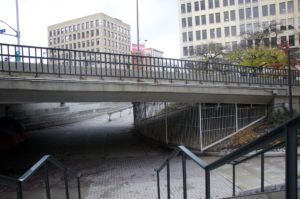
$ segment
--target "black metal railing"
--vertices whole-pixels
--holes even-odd
[[[66,194],[66,198],[69,199],[68,179],[67,176],[68,174],[76,178],[77,180],[78,194],[78,198],[80,199],[81,198],[80,185],[80,178],[82,177],[81,173],[77,174],[77,175],[71,171],[58,161],[51,156],[50,155],[46,155],[42,158],[24,174],[18,179],[15,179],[0,175],[0,184],[16,187],[17,189],[17,197],[18,199],[22,199],[23,198],[22,189],[22,184],[26,182],[37,170],[43,166],[44,166],[44,170],[46,193],[47,199],[50,199],[50,190],[48,172],[48,163],[50,162],[52,163],[59,168],[64,171],[65,190]]]
[[[214,63],[157,57],[143,56],[139,56],[127,54],[119,54],[89,51],[72,50],[68,49],[50,48],[31,46],[4,44],[0,43],[0,72],[6,72],[10,74],[19,72],[26,73],[34,73],[37,77],[41,74],[60,75],[75,75],[81,78],[85,76],[102,78],[109,77],[116,77],[121,79],[126,78],[135,78],[139,81],[142,79],[153,79],[155,83],[158,80],[168,80],[172,83],[175,79],[187,82],[191,81],[195,81],[200,83],[205,82],[215,82],[252,84],[269,85],[288,85],[288,69],[283,69],[247,66],[218,63]],[[292,85],[299,85],[300,74],[298,70],[292,70]]]
[[[170,199],[170,161],[180,152],[182,152],[183,181],[183,198],[186,199],[187,197],[186,174],[186,156],[190,157],[195,163],[205,170],[205,198],[210,199],[210,171],[211,171],[223,165],[228,164],[233,164],[233,197],[235,194],[235,165],[236,165],[254,157],[261,155],[262,161],[262,168],[261,191],[264,192],[264,153],[275,148],[285,145],[286,150],[285,153],[286,157],[285,162],[285,182],[286,186],[285,195],[285,199],[297,199],[298,195],[297,182],[298,171],[297,166],[297,141],[299,138],[297,135],[297,130],[300,129],[300,114],[294,117],[254,140],[250,142],[231,153],[209,164],[207,164],[183,146],[177,147],[173,152],[167,159],[159,168],[155,168],[157,175],[158,197],[160,199],[160,193],[159,174],[162,169],[167,165],[167,195],[168,199]],[[245,155],[279,139],[284,137],[286,139],[282,142],[242,160],[235,161]]]

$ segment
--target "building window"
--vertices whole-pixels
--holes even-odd
[[[82,38],[85,38],[85,34],[86,33],[82,32]]]
[[[86,29],[85,28],[85,24],[83,22],[82,24],[82,30]]]
[[[247,33],[252,34],[252,24],[247,24]]]
[[[205,0],[201,0],[203,1],[200,1],[201,5],[201,10],[205,10]]]
[[[197,16],[195,18],[195,25],[198,26],[200,25],[200,18],[201,17]]]
[[[230,0],[230,5],[235,5],[235,0]]]
[[[108,21],[107,23],[107,27],[109,28],[110,27],[110,23]]]
[[[234,10],[230,11],[230,13],[231,21],[235,21],[236,20],[235,15],[235,10]]]
[[[240,25],[240,35],[246,34],[245,33],[245,25]]]
[[[188,27],[192,27],[192,17],[189,17],[188,20]]]
[[[231,34],[232,36],[236,36],[236,26],[231,26]]]
[[[201,16],[202,24],[203,25],[207,24],[206,23],[206,15],[203,15]]]
[[[114,34],[115,33],[111,32],[111,38],[114,38]]]
[[[53,35],[56,36],[56,30],[53,30]]]
[[[95,27],[94,26],[94,21],[91,21],[91,28]]]
[[[86,22],[86,28],[89,28],[89,22]]]
[[[183,52],[184,56],[188,56],[188,51],[187,47],[183,47]]]
[[[284,44],[286,41],[286,36],[281,36],[281,44]]]
[[[91,30],[91,37],[95,36],[94,35],[94,30]]]
[[[90,45],[90,43],[88,39],[87,41],[87,47],[91,46]]]
[[[289,18],[288,21],[288,29],[294,29],[294,18]]]
[[[209,14],[209,20],[210,24],[213,24],[214,22],[214,14]]]
[[[186,13],[185,6],[185,4],[181,4],[181,13]]]
[[[81,47],[81,43],[79,41],[78,43],[78,48],[80,48]]]
[[[253,17],[255,18],[259,17],[258,11],[258,7],[253,7]]]
[[[74,48],[75,50],[76,48],[76,43],[73,44]]]
[[[247,8],[246,11],[246,19],[251,19],[251,8]]]
[[[289,35],[289,45],[290,45],[294,46],[295,44],[295,36],[293,35]]]
[[[99,36],[99,29],[96,29],[96,36]]]
[[[270,42],[269,38],[265,38],[264,37],[263,42],[266,47],[269,47],[270,43]]]
[[[183,34],[182,32],[183,42],[187,42],[187,33],[185,31]]]
[[[67,43],[68,40],[68,36],[65,36],[65,40]]]
[[[210,29],[210,38],[213,39],[215,38],[215,29]]]
[[[56,38],[54,38],[54,44],[56,44]]]
[[[61,42],[64,43],[64,36],[61,37]]]
[[[277,38],[276,37],[272,37],[271,39],[271,43],[272,47],[278,46],[277,45]]]
[[[242,0],[238,0],[239,5],[240,4],[243,4],[245,2]]]
[[[227,10],[225,13],[224,11],[224,22],[228,22],[229,20],[229,14]]]
[[[69,35],[69,41],[72,41],[72,35]]]
[[[230,42],[226,42],[225,45],[227,53],[228,52],[232,49],[231,48]]]
[[[267,21],[265,22],[263,22],[263,27],[264,31],[268,32],[269,30],[269,22]]]
[[[199,11],[199,2],[195,2],[194,1],[195,11]]]
[[[285,14],[286,13],[285,2],[283,2],[279,4],[280,14]]]
[[[214,8],[213,5],[213,0],[208,0],[209,4],[209,9],[213,9]]]
[[[259,32],[259,23],[254,23],[254,31],[255,33]]]
[[[187,12],[191,12],[191,3],[187,3]]]
[[[207,39],[207,30],[202,30],[202,39],[205,40]]]
[[[214,14],[216,15],[216,23],[220,23],[220,13],[219,13]]]
[[[80,33],[77,33],[77,39],[80,39]]]
[[[271,4],[270,7],[270,15],[275,15],[276,14],[275,9],[275,4]]]
[[[50,39],[50,45],[52,45],[52,39]]]
[[[286,19],[281,19],[280,22],[280,30],[286,30]]]
[[[191,56],[195,55],[194,54],[193,46],[189,46],[189,55]]]
[[[229,27],[225,27],[225,37],[230,37],[230,32]]]
[[[242,20],[245,18],[244,15],[244,9],[239,9],[239,19]]]
[[[57,35],[59,35],[60,34],[60,30],[58,28],[57,30]]]
[[[106,31],[107,30],[103,29],[103,35],[106,36]]]
[[[89,31],[86,31],[86,38],[89,38]]]
[[[107,45],[110,46],[110,40],[108,40]]]
[[[262,15],[264,16],[268,16],[268,6],[266,5],[264,6],[262,6]]]
[[[59,45],[60,42],[60,38],[57,38],[57,42]]]
[[[215,8],[219,8],[220,6],[219,0],[215,0]]]
[[[72,26],[69,26],[69,32],[72,32]]]
[[[103,40],[104,45],[106,45],[106,39]]]
[[[61,34],[64,34],[64,28],[61,28]]]
[[[77,30],[80,30],[80,24],[77,25]]]
[[[189,41],[193,41],[193,32],[190,32],[188,33]]]
[[[182,18],[182,28],[185,28],[186,26],[186,18]]]
[[[73,25],[73,31],[77,30],[76,29],[76,25]]]
[[[72,49],[72,44],[69,44],[69,49]]]
[[[198,31],[196,31],[196,40],[201,40],[200,30]]]
[[[52,35],[52,31],[49,31],[49,35],[51,38]]]
[[[91,46],[94,46],[94,39],[92,39],[91,42]]]
[[[218,28],[216,29],[217,33],[217,38],[221,38],[221,28]]]
[[[293,5],[293,1],[289,1],[288,3],[287,1],[288,9],[288,13],[293,13],[294,11]]]
[[[76,34],[73,34],[73,40],[76,40]]]
[[[113,23],[111,23],[111,29],[113,29],[114,25],[113,27]]]
[[[223,0],[223,7],[228,6],[228,0]]]
[[[85,41],[82,42],[82,46],[84,49],[85,45]]]
[[[233,51],[237,49],[237,43],[238,42],[234,41],[232,43],[232,49]]]

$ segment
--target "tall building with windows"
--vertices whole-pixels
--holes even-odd
[[[260,31],[265,27],[270,27],[271,24],[276,24],[277,28],[283,31],[275,38],[275,33],[271,33],[269,38],[265,38],[263,42],[268,45],[269,44],[275,45],[287,41],[293,45],[299,45],[299,38],[300,20],[299,16],[300,8],[300,0],[291,1],[287,0],[177,0],[178,6],[179,25],[180,35],[180,55],[183,59],[195,57],[195,52],[212,42],[218,45],[226,46],[226,50],[234,50],[238,44],[254,45],[255,41],[245,41],[245,35]]]
[[[52,48],[77,50],[95,52],[106,52],[111,53],[130,54],[131,50],[131,36],[130,25],[127,24],[118,19],[114,18],[102,13],[92,15],[48,26],[48,47]]]

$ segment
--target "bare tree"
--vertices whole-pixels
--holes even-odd
[[[203,60],[206,62],[218,62],[223,61],[223,58],[225,47],[218,43],[210,42],[211,43],[196,46],[195,53],[196,57],[199,57],[199,60]]]

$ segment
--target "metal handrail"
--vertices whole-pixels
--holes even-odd
[[[275,85],[288,85],[287,77],[288,73],[288,69],[282,69],[239,65],[219,63],[215,63],[157,57],[141,56],[126,54],[116,54],[112,53],[96,52],[55,48],[49,48],[34,46],[17,45],[0,43],[0,72],[17,73],[31,73],[36,75],[37,78],[39,74],[64,75],[78,75],[81,79],[85,76],[91,76],[100,78],[107,77],[127,78],[136,78],[140,83],[141,79],[154,79],[155,84],[159,80],[168,80],[173,84],[173,80],[189,81],[196,81],[200,83],[205,82],[218,82],[244,84]],[[292,70],[292,85],[300,85],[300,70]],[[21,55],[16,54],[17,48],[20,48]],[[11,57],[16,58],[15,62],[9,59],[6,57]],[[137,57],[142,61],[137,64]],[[117,63],[115,60],[119,60]]]
[[[120,109],[112,111],[107,113],[108,116],[109,114],[109,120],[112,120],[110,118],[112,114],[120,112],[120,118],[121,116],[122,111],[129,109],[131,114],[131,110],[133,107],[133,105],[130,105],[130,106]]]
[[[15,179],[0,175],[0,184],[2,184],[12,186],[17,188],[17,197],[18,199],[22,199],[23,198],[22,191],[22,183],[25,183],[40,167],[44,166],[45,174],[44,172],[45,178],[46,191],[47,199],[50,199],[50,190],[48,174],[48,162],[52,163],[59,168],[64,171],[65,188],[66,194],[66,198],[69,199],[69,195],[68,184],[67,176],[68,174],[76,178],[77,178],[78,194],[78,198],[81,199],[80,182],[80,178],[82,177],[81,173],[76,174],[71,171],[58,161],[50,155],[46,155],[42,158],[26,172],[18,179]]]
[[[264,164],[263,160],[265,152],[281,146],[284,144],[286,148],[286,174],[285,181],[286,185],[285,198],[288,199],[297,199],[298,195],[297,182],[297,140],[300,138],[297,135],[297,131],[300,127],[300,114],[285,122],[268,132],[227,155],[209,164],[207,164],[195,155],[190,155],[192,154],[189,150],[182,146],[177,147],[173,152],[162,165],[159,169],[154,169],[157,173],[158,199],[160,199],[159,173],[167,164],[167,175],[168,199],[170,199],[170,168],[169,162],[182,150],[183,182],[183,198],[186,199],[187,197],[186,178],[186,170],[185,155],[187,155],[201,167],[205,170],[205,198],[210,199],[210,171],[215,169],[226,164],[233,164],[233,172],[235,176],[235,165],[259,155],[263,156],[262,157],[262,172],[261,187],[264,187],[264,174],[263,176],[264,168]],[[284,141],[273,146],[260,152],[235,163],[233,161],[247,154],[281,138],[285,136],[285,141]],[[234,175],[233,180],[234,193],[233,196],[235,195],[235,177]],[[264,191],[264,188],[261,188],[262,192]]]

